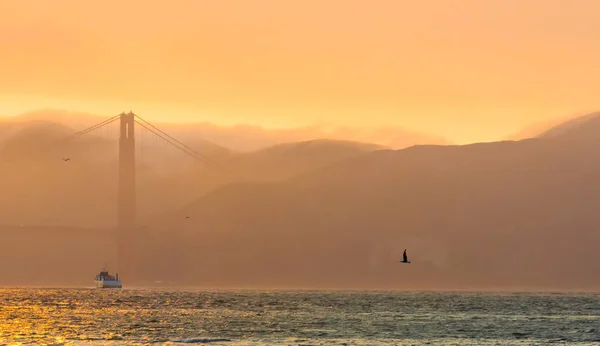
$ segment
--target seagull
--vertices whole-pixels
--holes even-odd
[[[70,161],[70,158],[63,158],[62,157],[63,161],[68,162],[66,161]]]

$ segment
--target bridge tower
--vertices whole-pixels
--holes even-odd
[[[135,114],[131,112],[120,114],[119,162],[118,193],[117,227],[118,269],[125,281],[132,275],[131,268],[128,258],[131,254],[136,223],[136,192],[135,133]]]
[[[136,191],[135,187],[136,183],[135,160],[135,138],[134,133],[135,115],[131,112],[127,114],[123,113],[120,116],[119,160],[118,203],[118,226],[120,230],[135,228],[136,212]]]

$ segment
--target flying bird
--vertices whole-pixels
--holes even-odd
[[[62,157],[63,161],[68,162],[66,161],[70,161],[70,158],[63,158]]]

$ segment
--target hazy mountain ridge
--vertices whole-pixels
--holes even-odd
[[[367,128],[339,127],[328,129],[318,125],[303,127],[283,129],[267,129],[259,126],[246,124],[231,126],[220,126],[208,123],[192,123],[186,124],[164,123],[155,122],[154,125],[186,144],[194,144],[201,139],[204,141],[203,145],[207,147],[211,143],[232,151],[253,151],[284,143],[309,141],[317,139],[330,139],[372,143],[397,149],[419,144],[452,144],[442,137],[419,133],[395,126]],[[24,121],[50,121],[62,123],[77,130],[82,130],[99,123],[109,118],[81,112],[69,112],[61,110],[46,109],[27,113],[16,116],[0,118],[0,123],[5,122],[14,123]]]
[[[165,223],[186,230],[188,250],[210,238],[211,245],[203,249],[202,258],[219,258],[220,272],[227,272],[232,283],[243,283],[250,274],[264,277],[273,272],[278,273],[279,283],[302,282],[313,284],[366,284],[365,280],[375,285],[400,285],[408,281],[411,285],[424,285],[525,286],[580,287],[600,284],[587,274],[596,271],[599,257],[591,245],[600,240],[596,230],[600,223],[589,201],[600,200],[600,185],[595,178],[600,172],[600,154],[588,143],[577,142],[565,147],[564,143],[543,139],[533,139],[524,141],[487,143],[464,146],[417,146],[399,151],[381,150],[344,160],[276,184],[247,184],[220,188],[174,215]],[[397,261],[403,249],[408,247],[413,260],[419,267],[397,269]],[[213,271],[202,266],[202,274],[216,281]],[[198,258],[186,263],[187,270],[194,271],[194,263],[204,263]],[[561,253],[570,253],[566,259]]]
[[[548,138],[558,136],[560,137],[561,133],[569,132],[590,120],[600,115],[600,112],[592,112],[590,113],[584,113],[573,115],[565,116],[535,123],[525,127],[517,133],[507,137],[506,140],[520,140],[534,138]]]
[[[4,223],[15,224],[46,224],[50,218],[46,215],[65,215],[51,218],[55,224],[109,227],[114,224],[116,202],[118,151],[118,140],[95,132],[70,140],[64,141],[76,131],[62,124],[33,118],[25,121],[0,122],[10,129],[0,141],[0,158],[7,188],[0,198],[5,205],[19,206],[20,212],[1,213]],[[183,205],[216,188],[242,179],[246,181],[272,181],[288,179],[293,176],[343,159],[379,148],[375,145],[347,141],[325,140],[283,144],[253,152],[240,153],[200,140],[184,143],[211,161],[221,166],[235,178],[203,163],[165,144],[149,143],[138,136],[137,156],[138,200],[140,221],[153,214],[179,208]],[[67,217],[65,211],[73,211],[72,217]],[[25,170],[36,174],[18,174]],[[62,158],[71,158],[66,163]],[[52,203],[53,198],[61,203]],[[36,211],[43,211],[36,217]],[[46,174],[37,174],[41,170]]]
[[[600,111],[571,119],[542,133],[538,136],[539,138],[558,139],[567,139],[574,140],[578,139],[585,140],[594,140],[600,137]]]
[[[236,155],[225,163],[232,171],[243,172],[243,178],[252,181],[280,181],[330,164],[373,151],[385,148],[374,144],[339,140],[321,139],[317,140],[281,144],[251,152]]]
[[[213,183],[199,194],[197,188],[208,180],[193,169],[174,179],[189,195],[165,197],[172,183],[165,183],[160,192],[144,189],[142,200],[169,200],[171,212],[162,209],[155,217],[144,221],[145,227],[138,230],[137,246],[128,254],[137,264],[136,277],[130,280],[168,279],[180,284],[373,288],[378,287],[413,288],[509,287],[600,288],[600,283],[595,276],[600,258],[595,248],[599,240],[596,202],[600,199],[600,150],[600,139],[594,133],[595,122],[587,121],[577,128],[579,140],[560,140],[556,137],[455,146],[419,145],[400,150],[381,149],[377,146],[326,141],[289,144],[248,154],[246,165],[271,171],[270,164],[298,157],[314,157],[313,146],[329,148],[325,159],[308,160],[296,173],[274,174],[268,182],[257,179]],[[397,263],[405,247],[414,264],[402,267]],[[114,207],[107,196],[101,201],[90,199],[80,203],[105,203],[107,210]],[[233,162],[246,154],[237,153],[229,158]]]

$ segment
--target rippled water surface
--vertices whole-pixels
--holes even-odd
[[[600,294],[529,294],[368,292],[361,293],[319,292],[235,292],[116,290],[0,289],[0,344],[13,345],[26,344],[45,345],[136,345],[143,344],[162,345],[195,344],[227,345],[264,344],[293,345],[415,345],[432,344],[455,345],[576,344],[587,345],[600,343]]]

